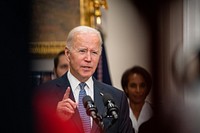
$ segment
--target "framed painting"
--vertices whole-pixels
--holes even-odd
[[[34,0],[31,4],[31,15],[30,38],[30,54],[32,58],[51,58],[55,57],[56,54],[65,48],[66,42],[66,38],[69,31],[73,28],[79,25],[85,25],[93,27],[95,27],[95,18],[101,16],[100,7],[103,6],[107,6],[107,4],[106,0],[50,0],[52,1],[44,0]]]
[[[75,26],[80,25],[80,1],[78,0],[53,0],[49,1],[45,0],[33,0],[31,6],[32,4],[31,18],[30,39],[30,48],[31,48],[30,52],[33,58],[51,58],[60,51],[64,49],[65,45],[65,40],[70,29]]]

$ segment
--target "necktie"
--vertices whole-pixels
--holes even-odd
[[[86,85],[86,83],[81,83],[79,84],[80,88],[79,97],[79,102],[78,107],[80,108],[78,108],[80,115],[83,125],[84,131],[86,133],[90,133],[91,127],[90,122],[90,118],[86,113],[86,109],[84,107],[82,100],[83,98],[86,94],[86,92],[84,88]]]

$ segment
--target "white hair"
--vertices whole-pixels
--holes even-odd
[[[75,35],[79,34],[80,33],[93,33],[97,35],[99,39],[100,46],[101,46],[103,42],[102,39],[101,35],[99,31],[91,27],[87,26],[80,26],[73,28],[69,33],[67,38],[67,42],[66,46],[69,50],[70,49],[72,48]]]

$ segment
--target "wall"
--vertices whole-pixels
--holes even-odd
[[[105,46],[107,53],[107,55],[109,66],[111,78],[113,85],[121,89],[121,78],[122,74],[126,69],[131,67],[134,65],[140,65],[144,67],[150,71],[150,62],[149,58],[150,54],[149,49],[150,49],[148,29],[142,17],[141,17],[136,9],[132,3],[128,0],[122,0],[124,1],[118,0],[109,0],[107,1],[109,6],[107,11],[103,12],[103,15],[102,28],[105,34]]]

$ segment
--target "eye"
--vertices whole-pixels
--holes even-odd
[[[132,88],[136,88],[138,86],[134,83],[131,83],[130,86]]]
[[[68,68],[68,65],[62,65],[61,68],[62,69]]]
[[[94,51],[93,50],[92,54],[97,55],[98,55],[98,52]]]
[[[83,54],[87,52],[87,50],[85,49],[80,49],[78,52]]]
[[[141,86],[142,88],[146,88],[146,84],[144,83],[142,83]]]

